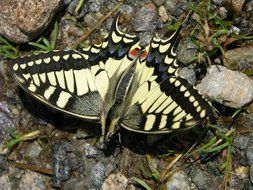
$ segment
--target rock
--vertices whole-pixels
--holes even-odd
[[[187,11],[188,5],[186,3],[182,2],[178,2],[177,4],[176,2],[176,5],[173,10],[172,13],[173,16],[178,17],[182,14]]]
[[[87,11],[88,7],[87,9],[87,3],[83,3],[81,7],[79,9],[77,13],[76,10],[76,9],[78,5],[79,1],[80,0],[73,0],[69,2],[70,4],[68,6],[67,10],[69,13],[77,18],[83,17],[88,10]]]
[[[63,181],[65,181],[70,178],[70,174],[72,166],[72,161],[70,157],[69,156],[70,148],[68,144],[64,142],[57,142],[53,144],[52,149],[52,159],[54,174],[52,177],[52,186],[55,187],[61,187],[61,184],[59,184]]]
[[[148,4],[144,4],[136,13],[131,20],[131,22],[130,23],[134,31],[138,32],[145,31],[153,31],[156,27],[158,22],[157,19],[157,13],[156,8],[153,4],[149,3]]]
[[[242,10],[244,5],[246,2],[246,0],[225,0],[224,2],[227,8],[231,10],[234,16],[237,16],[235,17],[239,16]]]
[[[102,185],[101,190],[124,190],[128,188],[130,190],[130,189],[134,190],[136,188],[132,185],[131,184],[129,188],[128,186],[129,180],[125,176],[120,173],[115,173],[117,174],[112,174],[108,176],[105,180]]]
[[[159,12],[159,16],[160,16],[163,22],[165,22],[169,20],[169,16],[167,14],[164,6],[160,6],[158,12]]]
[[[252,165],[253,163],[253,147],[251,146],[252,147],[248,147],[246,151],[246,157],[248,165]]]
[[[191,63],[197,56],[198,52],[197,46],[192,42],[190,38],[188,38],[184,40],[183,43],[179,43],[178,48],[178,61],[179,61],[185,65],[187,65]]]
[[[225,0],[212,0],[213,3],[217,5],[221,5],[224,1]]]
[[[67,18],[62,18],[59,25],[59,40],[58,40],[60,43],[58,45],[59,48],[66,49],[71,49],[73,44],[79,37],[83,35],[83,30],[76,26],[76,22]]]
[[[207,179],[204,172],[202,170],[198,169],[196,170],[192,173],[192,177],[191,177],[194,184],[200,189],[207,189],[208,187]]]
[[[2,175],[0,178],[0,188],[3,190],[11,190],[11,184],[8,176],[6,175]]]
[[[76,131],[75,138],[78,139],[83,139],[89,137],[89,136],[88,132],[84,129],[79,129]]]
[[[251,12],[252,14],[253,8],[253,1],[249,1],[246,5],[245,8],[246,12],[250,13]]]
[[[179,69],[179,74],[178,72],[179,76],[180,76],[188,80],[191,84],[195,86],[196,82],[196,74],[194,69],[189,66],[190,67],[183,67]]]
[[[148,45],[149,45],[150,42],[152,38],[152,36],[151,32],[147,31],[148,32],[143,32],[139,34],[140,40],[140,46],[145,47]]]
[[[246,149],[248,145],[250,138],[249,136],[245,136],[242,135],[238,136],[235,138],[233,143],[235,147],[236,147],[242,150]]]
[[[218,9],[218,13],[220,17],[224,20],[227,18],[228,14],[228,12],[226,8],[225,7],[221,7]]]
[[[44,190],[48,189],[46,185],[47,184],[49,183],[49,180],[44,176],[38,173],[29,171],[25,171],[27,172],[22,176],[19,186],[19,190]]]
[[[88,3],[89,7],[89,11],[95,12],[99,12],[102,4],[103,2],[103,0],[89,0]]]
[[[95,13],[90,12],[92,13],[87,13],[84,18],[84,22],[90,27],[92,28],[94,25],[98,23],[99,19],[97,18],[96,17]]]
[[[29,147],[26,149],[25,156],[32,158],[35,158],[39,156],[41,151],[42,151],[42,148],[36,140],[35,143],[34,141],[31,145],[30,143]]]
[[[10,40],[17,43],[24,43],[29,41],[38,35],[47,27],[57,10],[63,6],[64,4],[62,0],[18,0],[20,1],[12,0],[7,0],[5,1],[0,1],[0,34],[1,34]]]
[[[232,35],[233,34],[239,35],[241,31],[240,30],[238,27],[232,25],[229,30],[228,35]],[[241,21],[241,23],[242,23],[242,22]]]
[[[91,144],[86,143],[84,146],[85,157],[86,156],[88,158],[95,158],[99,156],[100,154],[99,150],[95,147],[90,145]]]
[[[245,113],[241,113],[236,120],[236,121],[235,125],[237,126],[237,128],[243,127],[241,128],[249,128],[247,129],[253,128],[253,113],[248,113],[250,114]]]
[[[186,174],[184,172],[180,171],[180,172],[175,173],[171,176],[170,181],[166,182],[166,189],[169,190],[189,190],[191,189],[187,178],[188,178]]]
[[[223,66],[211,65],[207,70],[207,74],[199,85],[197,85],[197,88],[201,94],[209,97],[214,100],[224,104],[225,105],[234,108],[240,108],[246,104],[252,101],[253,97],[253,81],[244,74],[239,72],[227,69]]]
[[[253,182],[253,163],[250,167],[250,180],[252,184]]]
[[[87,187],[88,183],[87,180],[83,179],[84,178],[78,179],[73,177],[71,178],[67,181],[66,182],[63,187],[63,190],[75,190],[88,189],[88,185]]]
[[[164,5],[165,9],[169,11],[170,12],[172,12],[174,8],[175,8],[177,3],[178,3],[178,0],[165,0]]]
[[[164,2],[166,0],[152,0],[152,1],[157,7],[161,6]]]
[[[5,141],[10,139],[9,133],[10,131],[14,132],[16,129],[16,128],[13,121],[11,117],[11,112],[8,107],[8,105],[4,102],[0,102],[0,141]]]
[[[105,166],[102,162],[98,162],[93,168],[91,171],[90,177],[92,185],[93,186],[98,189],[100,189],[101,186],[105,178]]]
[[[0,154],[5,154],[9,151],[4,144],[4,142],[10,140],[11,138],[9,134],[10,131],[15,133],[16,129],[15,125],[11,117],[11,113],[6,103],[4,102],[0,102]]]
[[[253,51],[253,46],[248,46],[250,47],[243,47],[230,50],[229,49],[226,53],[225,51],[225,59],[229,68],[240,70],[251,69],[253,70],[253,55],[252,57]]]
[[[244,167],[246,166],[237,166],[239,167],[235,168],[235,172],[236,176],[240,179],[244,179],[249,177],[249,170],[250,170],[249,166]]]
[[[128,4],[123,4],[119,7],[119,11],[124,14],[130,16],[131,16],[132,13],[133,15],[134,11],[134,7]]]

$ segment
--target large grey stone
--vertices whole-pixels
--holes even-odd
[[[35,37],[40,33],[47,27],[51,20],[54,15],[59,8],[64,5],[64,0],[9,0],[0,1],[0,34],[6,37],[10,40],[17,43],[24,43],[29,41]]]
[[[197,88],[201,94],[209,97],[212,99],[232,108],[239,108],[251,102],[253,98],[253,81],[246,75],[237,71],[233,71],[228,69],[223,66],[212,65],[208,69],[207,75],[204,78],[198,86],[197,84]]]

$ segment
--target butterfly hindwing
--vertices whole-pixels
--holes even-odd
[[[139,132],[150,133],[166,133],[184,127],[194,126],[211,114],[211,109],[209,104],[187,80],[178,76],[178,72],[179,66],[177,62],[175,50],[175,45],[177,41],[179,30],[165,40],[154,37],[150,44],[145,50],[147,52],[145,58],[140,57],[137,63],[135,84],[130,93],[130,106],[123,119],[122,126],[127,129]]]

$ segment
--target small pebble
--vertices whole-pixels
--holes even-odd
[[[166,0],[152,0],[152,1],[157,7],[161,6],[164,2]]]
[[[168,182],[166,182],[166,189],[169,190],[189,190],[191,189],[188,181],[188,176],[183,172],[181,171],[173,174]]]
[[[92,185],[93,186],[96,188],[100,188],[105,178],[105,166],[102,162],[98,162],[93,168],[91,171],[90,177]]]
[[[0,178],[0,189],[5,190],[11,190],[11,184],[8,176],[6,175],[2,175]]]
[[[128,186],[129,181],[127,177],[126,177],[120,173],[115,173],[117,174],[112,174],[108,176],[105,180],[102,185],[101,190],[125,190]],[[131,189],[133,190],[136,188],[132,185],[131,184]]]
[[[200,189],[207,189],[208,185],[207,187],[208,182],[207,184],[207,179],[204,172],[202,170],[198,169],[194,171],[191,178],[192,178],[193,183]]]
[[[222,19],[226,19],[228,15],[228,12],[226,8],[225,7],[221,7],[218,9],[218,13],[219,15]]]
[[[35,172],[27,171],[26,172],[22,177],[19,186],[19,190],[46,190],[47,188],[46,184],[50,183],[49,182],[45,176],[41,174]]]
[[[149,4],[144,4],[136,13],[131,20],[131,23],[130,23],[134,31],[138,32],[145,31],[152,31],[156,28],[157,24],[157,12],[156,8],[153,4],[147,3]]]
[[[246,157],[248,164],[248,165],[252,165],[253,163],[253,147],[251,146],[252,147],[248,147],[248,149],[246,151]]]
[[[248,145],[248,143],[250,139],[250,138],[249,136],[245,136],[241,135],[239,136],[234,139],[234,143],[233,143],[235,147],[236,147],[242,150],[246,149]]]
[[[244,167],[246,166],[240,166],[236,168],[235,167],[235,172],[236,176],[240,179],[244,179],[249,177],[249,170],[250,170],[249,166]]]

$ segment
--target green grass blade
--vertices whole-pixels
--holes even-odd
[[[131,178],[131,179],[136,182],[136,183],[140,185],[147,190],[152,190],[152,188],[144,181],[138,178],[134,177]]]

